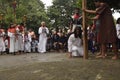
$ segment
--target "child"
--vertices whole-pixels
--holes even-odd
[[[10,37],[6,36],[4,41],[5,45],[5,47],[6,51],[5,51],[8,55],[9,53],[9,44],[8,46],[9,41],[8,43],[9,38]]]
[[[34,38],[32,38],[31,47],[32,52],[37,52],[38,44],[38,40],[37,40]]]
[[[24,39],[24,52],[30,53],[31,51],[31,36],[27,33],[29,32],[25,32]]]

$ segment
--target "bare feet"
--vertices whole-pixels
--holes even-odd
[[[99,56],[103,54],[102,53],[99,53],[95,56]]]
[[[68,57],[71,58],[72,58],[72,54],[70,53],[68,53]]]
[[[107,56],[103,55],[98,55],[100,56],[96,56],[96,58],[103,58],[103,59]]]
[[[116,55],[112,57],[113,60],[117,60],[118,59],[118,55],[117,57]]]

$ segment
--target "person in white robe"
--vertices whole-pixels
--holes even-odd
[[[23,34],[22,36],[23,32],[22,34],[23,30],[20,30],[20,27],[22,26],[18,25],[16,29],[17,33],[18,41],[18,46],[19,44],[18,49],[18,51],[21,52],[25,49],[23,49],[24,45],[23,40]]]
[[[38,34],[39,32],[39,37],[38,50],[39,53],[45,53],[46,52],[47,38],[47,34],[49,34],[49,31],[45,24],[45,22],[43,22],[42,21],[41,26],[39,29]]]
[[[68,40],[68,47],[69,57],[74,57],[83,56],[83,48],[82,41],[81,36],[82,38],[82,32],[80,28],[81,27],[76,27],[74,32],[72,33],[74,34],[71,34]]]
[[[5,51],[5,47],[4,38],[5,32],[2,31],[2,29],[0,29],[0,51],[1,53]]]
[[[10,28],[8,30],[8,35],[10,39],[10,40],[9,53],[15,53],[15,43],[16,39],[15,32],[16,34],[15,29],[15,25],[11,24]]]
[[[120,18],[118,18],[116,22],[116,26],[117,38],[117,45],[119,51],[120,48]]]
[[[18,41],[18,34],[17,27],[15,27],[16,32],[15,35],[15,52],[18,53],[19,49],[18,51],[19,46]]]
[[[28,32],[25,32],[24,39],[24,52],[26,52],[30,53],[31,51],[31,41],[32,41],[30,33],[29,35]]]

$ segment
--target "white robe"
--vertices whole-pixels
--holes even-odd
[[[14,33],[8,32],[8,36],[10,37],[10,45],[9,52],[11,53],[15,52],[15,34]]]
[[[38,32],[39,34],[39,39],[38,48],[38,52],[43,53],[47,52],[46,51],[47,38],[47,33],[48,35],[49,31],[47,27],[40,27]],[[43,31],[46,30],[45,32]]]
[[[116,24],[116,28],[117,34],[118,39],[120,39],[120,24]]]
[[[4,52],[5,50],[5,44],[3,39],[4,33],[3,31],[1,34],[0,32],[0,52]]]
[[[15,38],[15,52],[18,52],[18,48],[19,46],[18,42],[18,38]]]
[[[21,33],[18,27],[16,30],[18,34],[18,46],[19,44],[18,49],[19,51],[23,51],[24,50],[23,46],[24,48],[23,38],[23,36],[22,31]]]
[[[79,38],[75,38],[74,34],[71,34],[68,40],[68,52],[72,52],[72,56],[83,56],[83,51],[82,40]]]
[[[24,36],[24,52],[31,52],[31,43],[32,39],[31,41],[31,35],[29,33],[28,36],[25,38]]]

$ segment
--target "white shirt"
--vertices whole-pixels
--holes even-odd
[[[120,24],[116,24],[116,28],[117,34],[118,39],[120,39]]]

